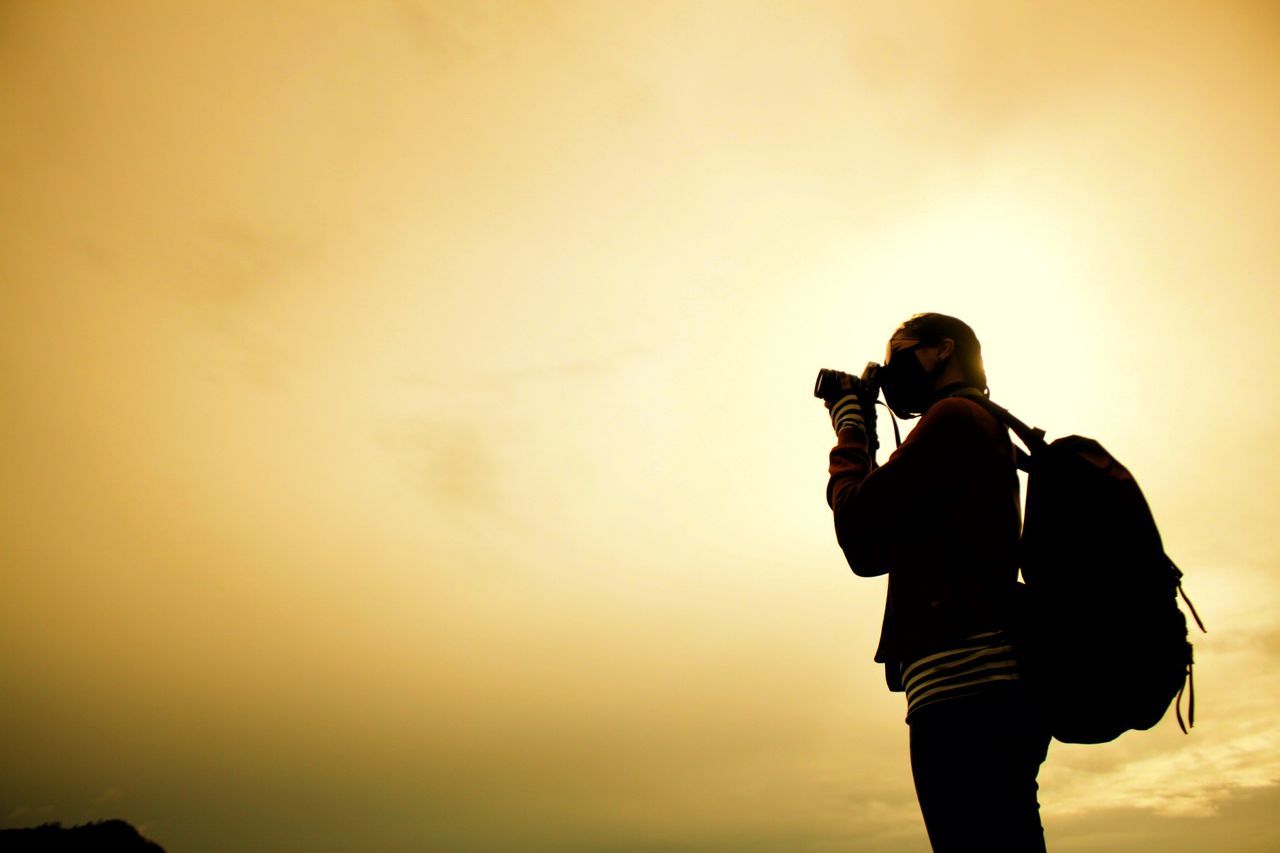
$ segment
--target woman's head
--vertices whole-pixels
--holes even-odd
[[[894,332],[889,343],[889,350],[898,349],[900,342],[918,342],[923,346],[936,346],[946,339],[951,339],[955,345],[950,357],[954,359],[964,380],[985,392],[989,392],[982,356],[980,343],[971,327],[958,318],[938,313],[918,313],[902,323]],[[886,364],[890,357],[887,352]]]

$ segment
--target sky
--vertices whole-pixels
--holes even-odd
[[[1280,679],[1277,322],[1280,305],[1280,8],[1273,3],[721,2],[25,2],[0,2],[0,150],[7,167],[0,207],[0,529],[1,827],[122,817],[171,850],[927,851],[911,779],[903,695],[888,692],[875,662],[885,580],[854,577],[836,544],[824,492],[832,425],[810,389],[820,366],[859,372],[910,314],[934,310],[965,318],[981,339],[992,399],[1050,435],[1094,436],[1137,477],[1209,634],[1195,631],[1196,727],[1185,736],[1171,718],[1102,746],[1052,744],[1038,781],[1048,846],[1061,851],[1264,851],[1280,847]],[[881,417],[882,462],[894,441]]]

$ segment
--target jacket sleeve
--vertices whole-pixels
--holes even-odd
[[[914,429],[883,465],[871,471],[867,438],[861,430],[849,427],[840,432],[830,454],[827,501],[833,512],[837,540],[853,572],[866,578],[888,573],[896,543],[909,523],[929,514],[949,493],[948,487],[959,473],[966,442],[972,439],[976,425],[970,403],[960,398],[945,398],[931,405]]]

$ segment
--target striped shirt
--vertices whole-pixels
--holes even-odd
[[[1003,629],[969,635],[961,644],[903,663],[901,674],[908,703],[907,722],[920,709],[942,701],[979,694],[1021,679],[1020,668],[1007,634]]]

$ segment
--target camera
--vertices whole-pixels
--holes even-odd
[[[861,402],[874,406],[874,401],[878,398],[884,374],[884,367],[873,361],[867,364],[861,376],[857,376],[832,369],[819,369],[814,388],[814,397],[832,402],[852,393],[857,394]]]
[[[878,467],[875,461],[879,443],[875,427],[875,405],[888,372],[885,367],[875,362],[868,362],[860,377],[832,369],[820,369],[815,382],[814,396],[831,404],[850,394],[856,394],[863,411],[863,415],[868,426],[867,433],[872,469]]]

